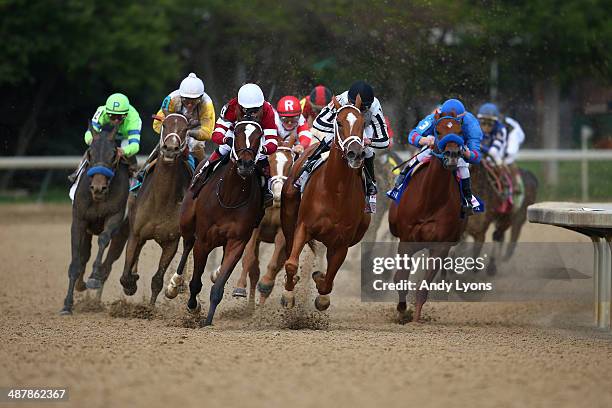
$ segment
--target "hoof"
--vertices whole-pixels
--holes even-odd
[[[294,292],[285,290],[282,296],[281,297],[281,305],[286,308],[289,309],[293,308],[295,304],[295,298],[293,293]]]
[[[99,289],[103,286],[102,281],[99,280],[94,278],[89,278],[86,284],[87,289]]]
[[[220,266],[219,266],[212,272],[210,278],[213,284],[214,283],[215,283],[219,275],[220,271]]]
[[[329,308],[330,304],[330,299],[329,295],[318,295],[315,299],[314,303],[317,310],[320,311],[324,311]]]
[[[123,291],[127,296],[131,296],[135,294],[137,290],[137,285],[136,283],[140,276],[136,274],[132,274],[132,275],[126,279],[122,278],[121,277],[120,282],[123,287]]]
[[[401,313],[404,313],[407,309],[407,303],[405,302],[399,302],[397,305],[396,310]]]
[[[175,273],[170,280],[165,290],[165,296],[170,299],[174,298],[181,292],[180,287],[184,285],[184,280],[182,276]]]
[[[200,302],[197,302],[196,307],[192,309],[187,304],[187,312],[193,315],[197,315],[199,314],[201,310],[201,306]]]
[[[67,308],[63,308],[59,313],[61,316],[65,316],[72,315],[73,313],[71,309]]]
[[[208,319],[204,319],[200,321],[200,326],[201,328],[208,327],[213,327],[212,322],[209,322]]]
[[[235,288],[234,289],[232,295],[233,297],[238,298],[245,298],[247,297],[247,293],[246,288],[242,288],[239,287]]]
[[[75,290],[79,292],[82,292],[86,290],[87,288],[86,283],[81,280],[77,280],[77,281],[75,284]]]
[[[265,284],[260,281],[257,285],[257,288],[261,295],[268,297],[271,293],[274,287],[274,283],[273,283],[269,285]]]
[[[324,278],[324,274],[320,271],[316,270],[318,271],[313,272],[311,276],[312,276],[312,279],[316,282]]]

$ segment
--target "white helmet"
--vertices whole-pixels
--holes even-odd
[[[247,83],[240,88],[238,92],[238,103],[241,107],[246,108],[256,108],[261,107],[264,103],[264,95],[261,89],[258,85],[251,83]]]
[[[201,97],[204,93],[204,84],[202,80],[197,77],[195,73],[190,73],[180,84],[179,92],[181,97],[190,98],[196,98]]]

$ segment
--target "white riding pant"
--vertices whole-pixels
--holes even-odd
[[[506,150],[506,155],[503,161],[507,164],[510,164],[514,162],[518,153],[520,146],[524,139],[524,134],[521,130],[517,129],[513,129],[508,135]]]

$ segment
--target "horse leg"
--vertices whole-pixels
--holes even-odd
[[[407,309],[407,301],[408,290],[398,290],[398,303],[396,309],[400,316],[400,322],[404,315]],[[423,248],[416,248],[412,246],[406,242],[400,242],[398,245],[398,254],[401,258],[405,255],[411,256]],[[401,268],[395,272],[393,279],[396,284],[404,280],[409,280],[410,276],[410,270]]]
[[[509,260],[512,256],[514,252],[523,226],[526,220],[526,211],[521,210],[512,221],[511,230],[510,240],[507,249],[506,253],[504,256],[504,260]]]
[[[118,232],[113,237],[111,240],[110,246],[108,250],[106,258],[102,264],[101,285],[97,290],[96,295],[97,299],[101,300],[102,293],[104,288],[104,284],[108,278],[111,272],[113,263],[120,257],[126,244],[129,234],[129,221],[126,219]]]
[[[88,280],[88,288],[93,288],[98,289],[101,285],[102,279],[104,272],[102,269],[102,259],[106,250],[110,243],[112,238],[120,229],[124,220],[124,213],[120,212],[110,217],[105,221],[104,230],[98,235],[98,252],[95,260],[93,264],[93,269],[89,279]]]
[[[211,326],[215,311],[223,296],[224,288],[225,284],[239,260],[244,250],[246,244],[244,241],[236,240],[231,241],[228,241],[224,247],[224,252],[223,261],[221,265],[219,276],[213,285],[210,292],[210,302],[208,314],[205,321],[200,324],[203,326]]]
[[[268,265],[266,274],[261,279],[257,285],[258,290],[260,294],[260,305],[263,305],[271,293],[275,284],[276,277],[287,258],[286,251],[286,241],[283,233],[281,229],[279,229],[276,234],[275,238],[274,251]]]
[[[81,249],[81,254],[80,258],[85,262],[79,263],[80,267],[80,272],[75,284],[75,289],[79,292],[86,291],[87,287],[83,279],[85,274],[87,261],[89,260],[91,255],[92,239],[92,235],[86,233],[87,237],[83,246]]]
[[[179,240],[178,238],[174,240],[163,242],[161,246],[162,248],[162,252],[157,271],[153,277],[151,283],[151,294],[150,305],[154,306],[159,293],[163,286],[164,275],[170,263],[174,257],[178,248]]]
[[[289,258],[285,263],[286,279],[285,286],[285,290],[281,298],[282,305],[289,308],[293,307],[295,302],[293,290],[297,281],[297,275],[299,264],[299,258],[302,251],[309,238],[308,238],[305,224],[300,223],[296,230],[291,251]]]
[[[179,288],[183,285],[184,281],[183,272],[190,253],[194,246],[195,240],[195,236],[191,236],[187,238],[183,237],[183,250],[179,264],[176,271],[170,280],[166,288],[165,292],[165,296],[170,299],[175,298],[179,292]]]
[[[200,292],[202,288],[202,280],[201,280],[207,261],[209,255],[212,249],[205,247],[201,240],[196,240],[194,247],[194,271],[189,286],[190,292],[190,296],[187,304],[187,308],[190,313],[199,313],[201,306],[197,300],[197,296]]]
[[[136,283],[139,278],[138,273],[131,273],[137,264],[139,255],[142,248],[146,241],[139,239],[141,238],[133,233],[131,233],[127,243],[124,267],[122,275],[120,278],[120,282],[126,295],[130,296],[136,293],[137,289],[137,285]]]
[[[69,283],[66,297],[64,301],[64,306],[59,314],[68,315],[72,314],[74,288],[77,280],[82,274],[89,259],[91,244],[91,235],[87,233],[86,223],[81,220],[75,220],[73,215],[73,222],[71,228],[71,262],[68,269]]]
[[[421,316],[422,308],[427,300],[428,296],[428,288],[420,289],[421,283],[418,284],[419,288],[416,292],[415,311],[413,317],[412,322],[422,322]],[[431,250],[429,256],[432,258],[438,257],[444,259],[448,254],[450,247],[445,249]],[[432,282],[438,270],[433,268],[426,271],[424,279],[428,285]]]
[[[241,274],[235,287],[232,294],[235,297],[246,297],[247,275],[250,275],[253,268],[259,268],[258,261],[258,245],[259,247],[258,237],[259,227],[253,231],[253,233],[245,248],[242,261],[242,269]]]
[[[330,304],[330,300],[329,293],[331,293],[335,276],[345,259],[348,251],[348,246],[344,247],[336,248],[327,248],[327,269],[324,276],[320,271],[316,271],[311,275],[316,284],[317,289],[319,293],[315,300],[315,307],[320,311],[326,310]]]
[[[248,304],[250,308],[254,308],[255,304],[255,291],[260,277],[261,271],[260,273],[259,258],[260,254],[259,251],[261,242],[258,240],[256,240],[253,256],[252,263],[248,269],[250,287],[249,285],[249,293]]]

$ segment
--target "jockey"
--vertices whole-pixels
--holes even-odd
[[[211,99],[204,91],[204,82],[193,73],[190,73],[180,84],[179,89],[172,92],[163,100],[160,109],[154,117],[152,126],[156,133],[160,135],[162,123],[167,114],[178,113],[183,115],[187,118],[189,125],[189,129],[187,135],[189,150],[199,161],[203,160],[204,153],[201,141],[210,140],[215,120],[215,113],[213,103]],[[139,174],[139,178],[142,178],[149,165],[158,156],[158,150],[154,149],[147,160]]]
[[[300,100],[300,105],[302,109],[302,113],[310,127],[312,127],[313,121],[323,108],[328,105],[331,101],[333,94],[330,89],[322,85],[318,85],[311,91],[310,95],[305,97]]]
[[[417,147],[423,147],[422,151],[404,168],[396,180],[395,187],[398,188],[402,185],[408,171],[432,153],[431,147],[436,143],[434,132],[436,122],[435,115],[444,116],[454,113],[457,117],[461,124],[463,138],[465,142],[463,153],[463,157],[458,160],[458,172],[461,179],[462,192],[465,198],[463,205],[464,212],[469,215],[472,213],[471,197],[472,197],[470,176],[468,163],[478,163],[480,160],[480,148],[482,137],[482,131],[478,121],[474,115],[466,111],[463,104],[458,99],[450,99],[445,102],[431,114],[422,119],[414,129],[410,131],[408,138],[409,143]]]
[[[105,105],[98,107],[91,120],[91,126],[95,132],[99,132],[105,127],[110,126],[117,127],[116,140],[118,145],[117,154],[129,159],[131,171],[137,166],[135,155],[138,153],[140,145],[140,134],[142,122],[138,113],[134,107],[130,105],[128,98],[124,94],[118,93],[114,93],[107,98]],[[85,156],[74,173],[68,177],[71,182],[75,183],[71,189],[76,187],[76,182],[86,163]],[[92,132],[88,129],[84,135],[85,144],[90,145],[93,139]]]
[[[303,115],[299,100],[294,96],[284,96],[278,101],[275,113],[275,121],[278,131],[280,139],[286,141],[292,136],[295,138],[295,145],[291,147],[295,154],[301,154],[310,144],[312,139],[312,135],[309,127]]]
[[[477,116],[483,133],[483,137],[481,145],[482,151],[488,154],[489,156],[494,162],[496,166],[501,166],[503,163],[503,158],[507,140],[507,129],[501,121],[499,111],[496,105],[492,103],[485,103],[479,108]]]
[[[388,132],[380,102],[374,95],[372,87],[364,81],[357,81],[351,85],[350,89],[336,97],[340,105],[354,104],[359,94],[362,102],[360,109],[364,117],[364,132],[365,158],[364,163],[366,179],[366,195],[371,197],[376,195],[377,191],[374,169],[374,160],[375,156],[373,148],[378,149],[388,148],[389,142]],[[336,116],[336,110],[332,101],[317,116],[313,125],[313,136],[323,135],[323,140],[308,159],[295,177],[298,181],[300,176],[304,171],[310,171],[322,153],[329,151],[334,135],[334,127],[333,122]]]
[[[219,145],[218,149],[210,156],[205,166],[231,152],[234,136],[233,131],[235,123],[243,119],[256,121],[261,125],[263,132],[263,138],[260,152],[257,156],[258,163],[266,179],[264,190],[264,202],[272,200],[272,194],[268,188],[269,170],[269,164],[267,160],[267,156],[274,153],[278,146],[278,132],[275,120],[275,114],[272,105],[264,99],[264,94],[258,85],[249,82],[239,89],[237,98],[233,98],[222,108],[211,138],[213,142]]]

